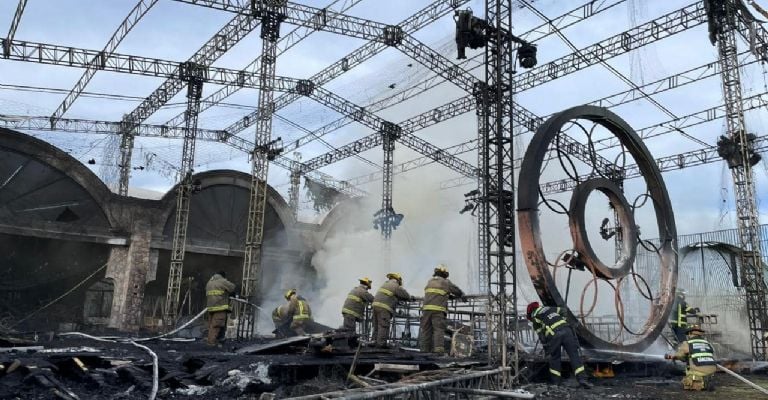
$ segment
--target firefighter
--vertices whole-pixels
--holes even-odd
[[[380,288],[377,292],[372,303],[374,324],[373,327],[373,336],[375,340],[375,346],[381,348],[386,348],[391,320],[394,314],[395,307],[398,300],[406,301],[415,299],[402,286],[402,276],[398,273],[388,273],[386,276],[387,280]]]
[[[368,293],[372,286],[372,280],[366,277],[358,279],[360,284],[352,289],[349,293],[343,305],[342,311],[343,321],[342,330],[354,333],[356,330],[356,321],[362,321],[366,305],[374,302],[374,296]]]
[[[213,346],[218,344],[225,337],[228,313],[230,313],[229,298],[235,291],[236,286],[231,282],[227,280],[225,272],[221,271],[212,276],[206,285],[208,328],[207,344]]]
[[[671,327],[676,339],[677,344],[682,343],[685,341],[688,328],[687,317],[690,315],[694,315],[699,312],[699,308],[692,308],[687,304],[685,296],[686,294],[684,290],[680,290],[677,294],[674,308],[671,315],[673,319],[670,321]]]
[[[557,385],[561,384],[561,347],[566,350],[575,376],[580,386],[587,388],[593,387],[586,379],[584,370],[585,370],[579,351],[578,341],[574,332],[567,322],[564,316],[565,310],[560,307],[541,306],[538,302],[532,302],[527,307],[526,313],[527,317],[533,324],[534,329],[539,336],[549,361],[549,368],[552,383]]]
[[[688,331],[688,338],[679,344],[676,354],[669,354],[665,355],[666,359],[680,360],[687,363],[686,374],[682,381],[684,390],[713,390],[712,376],[717,370],[713,347],[703,336],[704,331],[699,325],[693,324]]]
[[[419,344],[421,352],[432,352],[441,354],[445,353],[444,338],[446,327],[446,319],[448,298],[464,298],[464,292],[448,279],[449,273],[445,265],[441,264],[434,269],[434,275],[428,282],[425,288],[425,293],[419,330]]]
[[[272,318],[275,328],[273,332],[277,338],[283,338],[293,336],[293,331],[291,331],[290,326],[291,321],[290,316],[287,315],[288,311],[288,304],[284,304],[275,308],[272,313]]]
[[[286,316],[290,316],[290,330],[292,330],[295,335],[306,335],[306,330],[313,322],[311,310],[308,301],[298,294],[296,289],[290,289],[285,294],[286,301],[288,300]]]

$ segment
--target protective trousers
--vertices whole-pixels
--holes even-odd
[[[217,311],[215,312],[208,312],[208,331],[207,344],[212,346],[217,344],[221,340],[225,337],[228,311]]]
[[[554,380],[558,381],[561,376],[561,347],[564,348],[569,357],[572,368],[578,380],[584,377],[580,376],[584,370],[583,362],[579,353],[579,348],[577,340],[573,331],[569,328],[562,327],[555,331],[554,335],[550,336],[546,344],[547,354],[549,361],[550,372]]]
[[[446,314],[441,311],[433,311],[423,310],[420,318],[419,337],[419,344],[421,352],[426,352],[445,353],[445,349],[444,345],[445,341],[444,337],[446,330]]]
[[[686,375],[683,379],[682,382],[684,390],[695,390],[693,391],[711,390],[713,386],[712,383],[712,376],[704,376],[694,373],[687,371]]]
[[[385,347],[389,336],[390,325],[392,317],[391,313],[378,307],[373,307],[373,314],[374,323],[373,330],[373,335],[376,347]]]
[[[356,330],[356,317],[353,316],[348,314],[343,314],[343,319],[342,330],[354,333]]]

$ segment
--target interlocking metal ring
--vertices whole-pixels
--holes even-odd
[[[672,207],[661,173],[650,153],[633,129],[620,117],[604,108],[592,106],[579,106],[557,113],[540,126],[525,153],[518,182],[518,224],[523,255],[535,289],[544,304],[562,306],[566,305],[550,270],[553,265],[545,256],[561,249],[544,249],[539,213],[547,210],[538,207],[546,202],[540,184],[542,171],[556,152],[550,148],[556,146],[566,125],[578,120],[586,120],[608,131],[635,161],[645,183],[659,233],[659,246],[654,250],[659,256],[660,271],[654,281],[658,283],[657,292],[650,302],[650,312],[642,327],[632,334],[632,338],[619,343],[601,338],[591,331],[569,309],[567,318],[585,345],[591,347],[616,350],[641,351],[654,342],[664,327],[672,308],[677,280],[677,235]],[[635,276],[633,265],[639,241],[639,234],[634,219],[635,207],[626,201],[622,185],[613,180],[621,179],[623,166],[613,165],[614,170],[607,174],[592,173],[588,176],[554,188],[574,187],[568,213],[572,244],[564,247],[576,249],[579,259],[595,278],[603,280],[615,287],[625,276]],[[616,232],[622,235],[620,254],[616,262],[608,263],[598,258],[586,236],[584,211],[587,197],[594,191],[600,191],[608,197],[616,212],[621,227]],[[593,160],[598,156],[590,135],[588,149]],[[619,315],[621,325],[624,326],[623,315]],[[611,298],[618,297],[611,293]]]

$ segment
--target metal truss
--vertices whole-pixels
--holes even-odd
[[[661,172],[667,172],[723,161],[721,156],[717,153],[717,146],[710,146],[703,148],[678,154],[657,158],[656,162]],[[558,193],[568,192],[572,190],[576,187],[577,183],[573,181],[569,182],[567,178],[561,180],[548,182],[540,185],[541,194],[548,195]],[[635,164],[624,167],[622,178],[626,180],[634,178],[642,177],[639,166]],[[752,145],[754,151],[759,153],[768,152],[768,138],[763,137],[755,140]],[[579,180],[593,177],[585,173],[585,175],[579,176]]]
[[[557,30],[564,29],[583,21],[597,14],[610,9],[628,0],[615,0],[611,2],[608,1],[598,2],[591,1],[579,7],[557,17],[551,20],[551,23],[544,23],[527,32],[519,36],[530,43],[534,43],[543,39],[551,35]],[[436,75],[412,86],[386,99],[383,99],[385,107],[393,105],[411,98],[446,82],[440,75]],[[472,71],[483,66],[482,57],[484,53],[479,53],[463,61],[460,65]]]
[[[375,220],[376,224],[379,228],[385,241],[389,241],[393,231],[399,224],[393,206],[393,163],[395,144],[402,132],[402,128],[395,124],[388,122],[384,122],[381,127],[381,135],[383,139],[383,157],[382,172],[383,176],[382,185],[382,207]],[[385,252],[389,253],[389,245],[385,245]]]
[[[13,41],[11,60],[87,68],[89,61],[95,54],[99,54],[102,69],[114,72],[172,78],[179,77],[178,68],[179,64],[171,61],[113,53],[104,53],[91,50],[37,43]],[[224,84],[235,82],[244,87],[261,88],[261,74],[207,66],[207,83]],[[275,76],[273,90],[287,92],[294,91],[302,80]],[[438,158],[443,152],[439,148],[417,138],[410,138],[406,145],[421,149],[423,154],[436,154]],[[215,135],[219,141],[227,142],[231,145],[238,140],[227,131],[217,130],[208,133]],[[458,159],[447,159],[442,162],[452,168],[472,169],[469,165]],[[164,125],[160,127],[165,133],[164,137],[182,136],[177,128]],[[138,124],[124,119],[123,130],[118,132],[130,131]],[[127,194],[127,179],[121,174],[120,194]],[[333,188],[341,189],[345,192],[362,193],[345,185],[337,185]],[[322,92],[345,103],[344,107],[349,107],[349,103],[322,88]],[[123,138],[126,148],[130,148],[132,139],[129,135]],[[62,119],[49,122],[54,129]],[[123,156],[130,160],[130,153],[122,152]],[[121,165],[128,165],[129,163],[121,161]],[[319,181],[328,182],[327,178]],[[130,170],[123,168],[126,173]]]
[[[55,128],[51,126],[49,117],[36,116],[0,115],[0,127],[17,130],[38,131],[57,131],[77,133],[119,135],[123,129],[123,122],[93,120],[66,118],[58,119]],[[136,137],[171,138],[179,138],[184,136],[184,127],[171,127],[163,125],[149,124],[134,124],[131,139]],[[358,197],[367,196],[368,193],[357,188],[358,184],[339,180],[331,176],[318,171],[313,171],[306,175],[313,180],[351,197]],[[197,140],[222,143],[225,139],[226,131],[197,128]],[[239,137],[227,137],[227,144],[249,155],[254,147],[254,143]],[[278,155],[271,162],[289,171],[291,170],[293,161],[283,156]]]
[[[223,27],[197,51],[187,61],[209,66],[252,31],[260,25],[260,21],[252,15],[237,15]],[[143,122],[158,110],[179,92],[185,84],[179,75],[169,77],[140,104],[124,118],[136,122]],[[234,83],[240,83],[236,80],[232,80],[223,84]]]
[[[108,53],[92,50],[63,46],[14,40],[10,42],[11,46],[10,54],[7,58],[11,60],[81,68],[88,68],[93,58],[97,57],[100,70],[122,73],[176,79],[180,78],[179,67],[182,63],[160,59],[115,53]],[[261,89],[260,74],[224,68],[207,66],[208,83],[224,85],[232,83],[251,88]],[[274,90],[287,92],[293,90],[299,80],[285,77],[276,77]]]
[[[7,37],[2,40],[3,56],[7,58],[10,53],[10,43],[13,39],[20,23],[21,18],[27,2],[27,0],[19,0],[19,1],[12,20]]]
[[[512,110],[513,94],[518,90],[513,81],[513,76],[516,65],[513,53],[513,42],[507,38],[512,31],[512,0],[485,0],[486,20],[494,29],[485,48],[485,82],[476,88],[474,94],[478,102],[478,136],[480,143],[481,170],[478,202],[485,203],[478,223],[483,256],[486,268],[488,301],[488,350],[490,361],[505,368],[511,364],[517,371],[518,364],[516,340],[512,339],[514,349],[508,348],[511,332],[516,336],[517,293],[515,247],[515,191],[513,162],[514,151],[511,121],[506,110]],[[514,326],[510,326],[510,319],[514,320]]]
[[[372,40],[314,75],[307,79],[317,87],[322,86],[390,47],[384,43]],[[437,0],[405,20],[398,25],[403,33],[412,33],[445,15],[457,7],[468,2],[468,0],[459,0],[453,1]],[[258,109],[224,129],[231,134],[235,135],[252,125],[258,112]],[[279,110],[302,97],[296,94],[284,94],[275,99],[275,111]],[[290,151],[296,148],[289,145],[285,151]]]
[[[120,43],[148,11],[156,4],[158,0],[140,0],[129,13],[127,17],[123,20],[107,43],[102,51],[104,53],[110,53],[114,52]],[[54,112],[51,117],[53,119],[61,118],[76,100],[99,69],[100,62],[98,57],[94,57],[74,86]]]
[[[710,77],[719,76],[720,72],[719,65],[716,61],[659,79],[649,83],[595,100],[591,101],[585,104],[611,108],[624,105],[642,98],[644,93],[648,95],[654,95],[678,88]],[[724,114],[724,106],[719,106],[688,115],[679,117],[638,130],[640,136],[648,138],[672,132],[681,132],[682,128],[693,126],[692,121],[707,122],[718,118],[722,118]],[[515,103],[516,111],[513,115],[520,126],[525,127],[526,131],[535,132],[541,123],[552,115],[537,117]],[[433,119],[440,119],[442,114],[451,110],[451,103],[432,110],[432,119],[427,112],[400,124],[406,127],[415,125],[420,128],[432,125]],[[441,183],[441,189],[445,189],[468,184],[473,180],[463,176]],[[448,148],[452,155],[460,155],[477,149],[477,140],[458,145],[456,152]],[[470,98],[462,98],[461,103],[454,103],[460,109],[455,112],[467,112],[475,107]],[[762,104],[762,95],[756,95],[745,99],[745,104],[751,109]],[[742,52],[740,56],[740,66],[755,64],[759,60],[748,60],[749,52]],[[618,142],[613,138],[604,141],[598,140],[603,149],[617,146]],[[425,165],[430,163],[426,157],[411,161],[409,165]],[[366,183],[373,179],[379,178],[370,177],[350,180],[359,185]],[[403,170],[403,172],[414,168],[396,166],[396,171]],[[518,168],[521,159],[517,158],[514,165]],[[670,131],[670,126],[675,128]]]
[[[635,83],[629,78],[606,61],[603,60],[599,63],[616,77],[643,96],[642,98],[670,117],[674,118],[678,117],[673,112],[663,105],[650,95],[646,93]],[[581,57],[581,52],[570,39],[567,38],[559,29],[552,27],[556,34],[561,40],[564,43],[577,55]],[[524,6],[544,21],[549,21],[548,17],[526,0],[519,0]],[[697,141],[701,144],[706,144],[706,143],[698,141],[698,139],[688,136],[692,140]]]
[[[737,2],[730,0],[724,1],[707,1],[710,23],[717,46],[721,71],[723,93],[726,111],[725,118],[728,136],[737,148],[736,163],[729,161],[733,182],[739,232],[740,253],[742,284],[745,290],[747,314],[749,321],[752,355],[755,360],[768,360],[768,345],[764,340],[764,335],[768,330],[768,316],[767,293],[762,265],[759,231],[758,212],[751,159],[752,151],[744,118],[741,81],[738,61],[738,49],[736,44],[737,18]]]
[[[301,397],[302,400],[341,399],[355,400],[370,399],[432,400],[453,398],[494,397],[498,396],[510,379],[510,368],[498,368],[487,371],[468,371],[464,370],[451,373],[447,376],[417,383],[404,381],[364,388],[347,389],[333,392],[320,393]],[[527,398],[532,395],[527,392],[519,392],[520,398]],[[509,397],[515,397],[515,393],[507,391]]]
[[[285,52],[318,30],[309,27],[299,26],[280,39],[277,43],[278,48],[276,54],[278,58]],[[202,100],[201,105],[201,113],[218,104],[230,96],[239,91],[242,87],[235,84],[229,84],[219,89]],[[339,12],[344,12],[350,9],[363,0],[335,0],[329,4],[326,8],[330,8],[340,3]],[[258,72],[260,67],[261,56],[258,56],[241,70],[252,72]],[[168,121],[166,125],[178,126],[184,123],[184,114],[181,113]]]
[[[692,28],[701,24],[705,21],[705,13],[702,3],[697,3],[675,11],[625,32],[612,37],[554,61],[517,75],[514,81],[518,93],[543,84],[618,56]],[[474,99],[472,95],[467,95],[422,114],[421,124],[425,128],[456,117],[472,110]]]
[[[291,211],[295,221],[298,216],[299,203],[300,191],[301,175],[297,167],[293,167],[290,171],[290,178],[289,199],[288,203]]]
[[[320,30],[367,40],[386,41],[386,33],[393,26],[382,23],[335,12],[324,8],[322,9],[299,4],[285,2],[285,17],[283,21],[292,25],[305,26]],[[250,16],[254,13],[254,7],[262,6],[269,2],[264,0],[253,1],[249,0],[174,0],[179,2],[197,5],[229,12]]]
[[[251,15],[237,15],[222,28],[197,51],[188,61],[201,65],[208,66],[221,56],[230,48],[237,43],[259,25],[258,21]],[[158,110],[179,92],[185,85],[180,76],[168,77],[165,82],[132,111],[122,118],[130,128],[130,125],[143,122]],[[132,144],[132,140],[126,139],[133,134],[127,129],[123,134],[121,145],[121,165],[119,191],[121,195],[127,193],[130,171],[130,165],[132,149],[122,144]]]
[[[393,172],[395,175],[404,173],[436,162],[430,158],[425,156],[422,156],[393,166]],[[359,186],[383,179],[382,171],[376,171],[371,173],[351,178],[346,181],[352,185]],[[471,140],[443,149],[445,151],[449,154],[456,156],[456,155],[463,154],[476,149],[475,140]],[[475,177],[461,176],[471,181],[476,181]]]
[[[179,310],[180,290],[181,285],[191,198],[193,187],[192,177],[193,173],[198,117],[203,84],[206,80],[206,68],[199,64],[189,62],[182,65],[179,72],[180,76],[188,84],[187,99],[187,115],[180,171],[180,181],[177,186],[176,217],[174,228],[173,241],[164,316],[166,322],[165,326],[171,327],[175,326]]]
[[[363,151],[371,149],[382,144],[384,139],[380,131],[385,124],[391,123],[344,99],[320,87],[311,87],[311,83],[307,81],[306,88],[305,95],[322,104],[342,114],[350,116],[360,123],[377,131],[376,133],[330,152],[306,161],[302,166],[302,173],[323,167]],[[475,167],[468,163],[451,155],[443,150],[416,136],[401,127],[401,133],[397,139],[400,143],[464,175],[476,176],[477,172]]]
[[[728,113],[727,104],[723,104],[690,114],[671,120],[655,124],[636,130],[636,133],[643,139],[648,139],[670,133],[675,132],[679,132],[684,129],[704,123],[727,117]],[[742,110],[746,111],[768,106],[768,93],[765,92],[741,99]],[[619,146],[619,142],[612,140],[601,139],[594,141],[597,150],[603,150]]]
[[[277,114],[273,114],[275,118],[276,118],[289,125],[309,135],[313,135],[313,132],[301,125],[284,117]],[[379,168],[381,166],[363,157],[358,154],[353,157],[375,168]],[[317,137],[316,139],[327,148],[333,150],[338,149],[325,140],[321,138]],[[283,146],[284,153],[288,151],[287,146]]]
[[[130,176],[132,160],[132,156],[135,140],[135,134],[133,131],[134,124],[128,124],[124,122],[121,125],[119,150],[120,156],[120,162],[116,165],[119,169],[118,190],[118,194],[121,196],[127,196],[129,188]]]
[[[762,25],[762,21],[755,19],[747,20],[743,15],[739,14],[737,16],[737,31],[750,46],[750,51],[760,62],[768,62],[768,32]]]
[[[238,315],[237,338],[250,338],[255,334],[258,317],[257,309],[251,305],[260,302],[262,249],[263,244],[269,159],[283,150],[275,148],[275,143],[272,139],[272,115],[274,111],[274,95],[277,41],[280,34],[280,25],[286,18],[286,7],[279,1],[254,3],[253,13],[261,18],[262,28],[260,36],[262,40],[262,47],[260,71],[261,83],[258,100],[259,114],[257,121],[252,159],[250,196],[243,264],[241,293],[249,303],[240,305]],[[303,82],[300,81],[296,90],[304,91]]]
[[[694,27],[706,22],[706,17],[703,2],[696,3],[670,13],[618,35],[600,42],[553,62],[547,63],[517,76],[515,80],[515,87],[521,92],[550,81],[567,75],[606,60]]]
[[[597,2],[591,1],[553,19],[552,26],[563,29],[585,20],[590,17],[619,5],[628,0],[613,0]],[[443,75],[436,75],[390,96],[365,106],[369,111],[376,112],[412,98],[433,88],[447,81]],[[292,150],[309,143],[353,122],[351,118],[344,116],[332,122],[308,135],[286,145],[286,150]],[[549,36],[552,32],[549,28],[549,24],[545,23],[521,35],[522,38],[532,43]],[[481,59],[484,53],[478,53],[477,55],[459,63],[459,67],[471,71],[482,66]],[[468,102],[473,103],[472,98],[467,98]],[[461,105],[454,106],[460,109]],[[406,26],[405,22],[400,26]],[[470,108],[464,112],[470,112]],[[474,60],[474,64],[470,66]]]
[[[637,135],[644,140],[672,133],[676,133],[695,126],[725,118],[726,112],[726,105],[720,105],[670,120],[658,123],[636,130]],[[768,92],[763,92],[743,99],[743,111],[749,111],[768,107]],[[665,165],[671,165],[676,158],[683,160],[679,164],[687,166],[694,166],[699,164],[684,161],[691,157],[695,157],[698,151],[708,151],[709,147],[697,151],[675,155],[663,158]],[[465,177],[459,177],[441,182],[440,189],[448,189],[469,184],[474,181]],[[601,139],[593,142],[600,145],[598,151],[616,147],[620,145],[617,141]],[[456,156],[477,149],[477,142],[461,144],[460,151],[453,152]],[[561,181],[554,181],[541,186],[543,191],[557,191],[560,186],[566,189]],[[515,169],[519,168],[523,158],[518,156],[515,160]],[[352,180],[356,184],[363,184],[367,181]],[[554,159],[557,155],[551,154],[545,159]]]

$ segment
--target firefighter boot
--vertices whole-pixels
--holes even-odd
[[[577,376],[577,381],[580,387],[587,389],[590,389],[594,386],[585,378],[587,377],[581,376],[584,374],[581,374]]]
[[[552,375],[550,377],[550,384],[558,386],[562,384],[562,379],[560,376]]]

